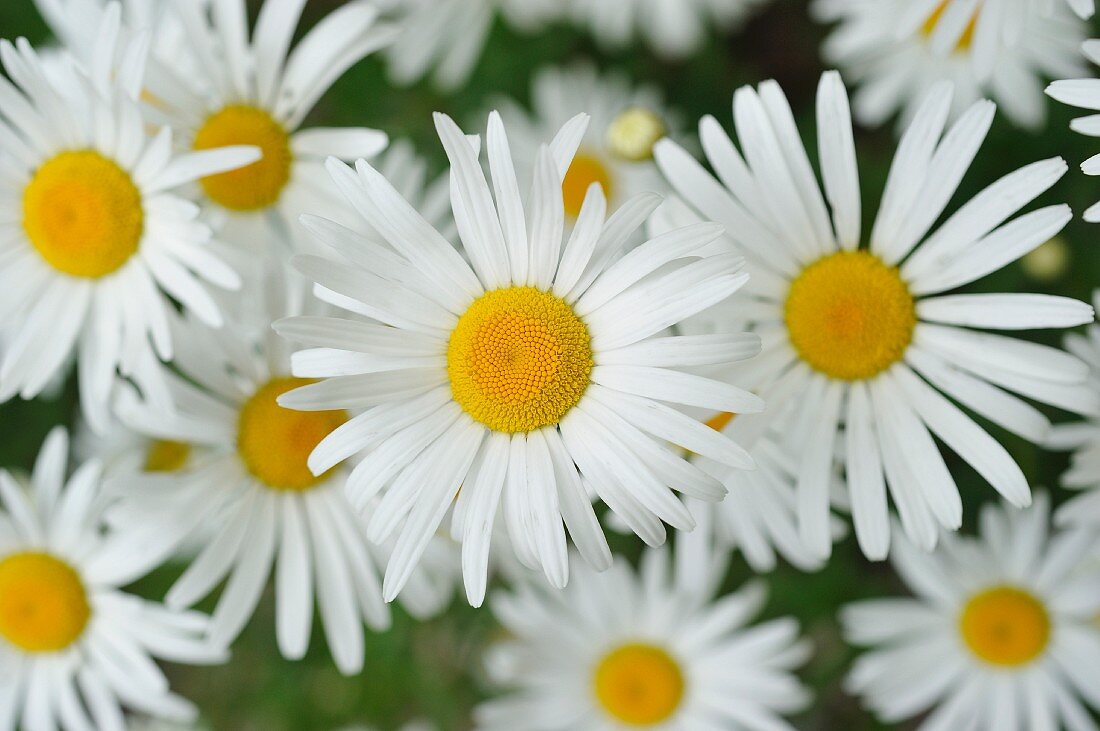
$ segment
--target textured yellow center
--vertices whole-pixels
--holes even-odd
[[[210,116],[196,134],[193,147],[198,150],[234,145],[252,145],[260,148],[262,155],[260,160],[241,168],[203,178],[201,184],[208,197],[225,208],[240,211],[253,211],[265,208],[277,202],[290,177],[292,158],[289,136],[286,130],[265,110],[245,105],[231,105]]]
[[[1029,592],[1013,587],[1004,586],[990,589],[974,596],[966,603],[960,618],[960,631],[967,646],[978,658],[995,665],[1011,667],[1024,665],[1034,660],[1044,652],[1050,639],[1051,625],[1048,613],[1042,602]]]
[[[792,282],[785,306],[785,319],[791,343],[804,361],[827,376],[843,380],[859,380],[874,377],[901,359],[911,341],[916,321],[914,300],[896,268],[888,266],[872,254],[865,252],[840,252],[825,257],[810,265]]]
[[[659,724],[671,717],[682,701],[685,689],[685,681],[679,663],[661,648],[645,644],[631,644],[619,647],[604,657],[597,666],[593,678],[595,695],[600,705],[609,715],[626,724],[644,726]]]
[[[191,447],[188,443],[166,440],[153,440],[146,449],[146,457],[143,469],[147,472],[174,472],[183,468],[190,456]]]
[[[312,380],[286,377],[273,379],[258,389],[241,409],[238,426],[237,445],[240,456],[249,472],[268,487],[275,490],[300,491],[308,490],[325,480],[329,472],[317,477],[312,474],[307,465],[308,457],[321,440],[348,420],[344,410],[309,412],[303,412],[287,409],[277,404],[276,399],[285,392],[310,384]]]
[[[652,159],[654,145],[666,135],[666,128],[661,118],[648,109],[634,107],[622,112],[609,127],[607,135],[607,143],[613,154],[628,161],[639,162]]]
[[[0,561],[0,633],[7,641],[26,652],[37,653],[57,652],[70,646],[81,636],[92,613],[83,584],[77,572],[66,563],[45,553],[25,552],[10,555]]]
[[[571,164],[563,181],[562,189],[565,213],[574,218],[578,217],[582,208],[589,187],[594,183],[598,183],[602,188],[606,198],[611,199],[613,192],[613,183],[611,173],[604,161],[594,155],[582,152],[576,155]]]
[[[77,277],[96,278],[110,274],[125,264],[138,250],[142,236],[144,216],[141,195],[128,174],[114,162],[93,151],[86,150],[59,153],[38,168],[23,193],[23,226],[28,239],[45,261],[58,271]]]
[[[593,363],[589,333],[584,323],[562,299],[532,287],[515,287],[489,292],[477,299],[461,317],[450,338],[447,358],[453,398],[475,420],[498,432],[513,433],[528,432],[556,423],[578,403],[587,388]]]
[[[955,52],[960,53],[968,51],[972,45],[977,22],[980,12],[980,4],[975,10],[973,15],[956,45]],[[943,0],[930,16],[926,20],[921,29],[921,33],[926,39],[931,37],[942,17],[952,0]]]

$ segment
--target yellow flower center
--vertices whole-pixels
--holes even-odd
[[[144,472],[174,472],[183,468],[189,459],[192,447],[187,443],[168,440],[154,440],[147,446],[144,467]]]
[[[555,424],[579,402],[588,386],[593,363],[589,334],[585,324],[561,298],[531,287],[513,287],[488,292],[474,302],[461,317],[450,338],[447,359],[453,398],[475,420],[498,432],[524,433]]]
[[[645,644],[631,644],[617,648],[604,657],[597,666],[593,678],[595,695],[601,707],[614,718],[624,723],[639,726],[656,725],[668,719],[680,705],[685,691],[685,680],[679,663],[663,649]]]
[[[582,152],[575,156],[564,178],[562,187],[564,208],[568,216],[575,218],[579,216],[589,187],[594,183],[598,183],[602,188],[606,198],[611,199],[613,192],[613,185],[611,173],[603,160],[599,156]]]
[[[915,302],[897,268],[888,266],[872,254],[865,252],[840,252],[826,256],[805,268],[792,283],[785,304],[785,319],[791,343],[802,359],[815,369],[832,378],[844,380],[868,379],[887,369],[902,358],[911,341],[916,322]]]
[[[270,489],[289,491],[305,491],[324,481],[330,473],[316,476],[308,469],[307,461],[314,448],[329,434],[347,421],[347,413],[342,410],[310,412],[293,411],[280,406],[275,400],[283,393],[313,383],[310,379],[284,377],[273,379],[258,389],[241,409],[238,425],[237,447],[241,458],[249,472]]]
[[[980,4],[975,10],[973,15],[956,45],[954,52],[959,53],[968,52],[973,43],[976,26],[980,12]],[[921,29],[921,35],[928,40],[933,34],[944,13],[953,0],[943,0],[930,16],[926,19]]]
[[[650,110],[638,107],[633,107],[621,113],[608,128],[607,141],[612,153],[625,160],[639,162],[652,159],[654,145],[666,135],[667,130],[661,118]]]
[[[209,198],[225,208],[238,211],[253,211],[262,209],[276,203],[289,180],[293,159],[288,132],[265,110],[246,105],[231,105],[210,116],[196,134],[193,147],[198,150],[234,145],[252,145],[260,148],[262,155],[261,159],[244,167],[202,178],[201,185]]]
[[[705,424],[714,430],[721,432],[731,423],[735,416],[735,413],[721,412],[716,414],[706,421]]]
[[[1003,586],[987,590],[972,597],[965,606],[960,618],[960,631],[967,646],[978,658],[997,666],[1016,667],[1030,663],[1043,653],[1049,642],[1051,631],[1050,617],[1043,603],[1031,593],[1014,587]]]
[[[141,195],[128,173],[98,152],[85,150],[59,153],[38,168],[23,193],[23,227],[30,242],[46,262],[58,271],[76,277],[99,278],[118,270],[138,251],[143,232],[144,215]]]
[[[61,651],[73,644],[82,634],[91,615],[86,590],[77,572],[66,563],[46,553],[26,552],[9,555],[0,562],[0,635],[13,645],[29,653],[47,653]]]

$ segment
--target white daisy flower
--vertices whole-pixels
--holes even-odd
[[[1100,627],[1092,621],[1100,612],[1100,572],[1082,570],[1096,535],[1078,531],[1048,534],[1049,500],[1040,493],[1031,509],[1023,513],[1004,506],[987,505],[982,512],[980,538],[946,535],[936,554],[925,554],[900,538],[893,555],[894,566],[916,597],[870,600],[845,607],[840,615],[848,642],[871,649],[856,661],[846,684],[884,722],[892,725],[931,711],[918,727],[923,731],[1007,731],[1013,729],[1091,731],[1098,727],[1085,706],[1100,711],[1100,686],[1097,682],[1100,657]]]
[[[309,465],[318,474],[356,453],[364,453],[347,484],[350,495],[361,507],[377,494],[383,496],[367,527],[371,540],[381,542],[401,529],[383,584],[387,600],[396,595],[457,497],[451,535],[462,541],[467,598],[477,606],[484,596],[491,533],[500,510],[519,559],[529,568],[541,568],[557,587],[567,583],[566,528],[586,560],[603,569],[611,555],[589,500],[589,487],[651,545],[665,541],[664,522],[689,530],[693,520],[673,491],[713,501],[725,495],[722,486],[662,444],[670,442],[734,467],[749,468],[752,460],[736,444],[661,402],[712,406],[741,413],[762,411],[762,401],[744,390],[685,372],[683,366],[729,362],[755,354],[759,342],[751,335],[692,338],[650,338],[676,322],[729,296],[744,283],[741,258],[719,243],[721,227],[708,223],[675,231],[622,254],[625,243],[659,203],[658,195],[638,196],[605,220],[606,200],[600,185],[591,186],[575,227],[566,240],[562,180],[585,133],[586,117],[574,118],[538,156],[529,206],[523,206],[503,122],[490,114],[487,142],[492,189],[479,163],[476,149],[449,117],[437,114],[436,125],[452,167],[452,208],[469,265],[454,245],[433,229],[374,168],[360,160],[356,172],[333,160],[329,166],[336,183],[380,236],[376,241],[313,217],[302,222],[352,264],[302,256],[297,263],[323,298],[381,323],[334,320],[283,322],[280,332],[312,348],[295,355],[295,375],[326,380],[280,397],[280,405],[305,410],[368,409],[314,451]]]
[[[568,69],[548,68],[536,72],[532,84],[530,113],[511,100],[500,101],[501,115],[515,144],[517,172],[520,179],[527,180],[534,172],[539,146],[579,113],[589,114],[590,120],[586,133],[563,181],[563,199],[568,223],[576,222],[591,184],[599,183],[612,210],[640,193],[666,191],[667,186],[652,161],[653,147],[677,121],[665,106],[662,93],[652,86],[636,86],[626,77],[612,73],[601,74],[589,64]]]
[[[290,375],[290,347],[270,330],[262,337],[253,329],[227,325],[221,332],[189,325],[180,329],[179,338],[187,344],[176,364],[185,378],[170,379],[177,410],[169,413],[124,391],[117,411],[127,426],[150,438],[202,446],[207,456],[200,467],[151,479],[139,475],[131,488],[118,487],[128,497],[113,510],[148,527],[118,549],[146,554],[153,560],[172,553],[193,536],[204,537],[205,545],[166,596],[168,606],[178,608],[194,605],[227,579],[212,617],[209,636],[217,643],[232,643],[253,614],[270,576],[274,573],[277,641],[283,656],[300,660],[309,646],[315,597],[328,644],[341,673],[359,673],[364,661],[363,619],[372,629],[385,629],[391,620],[374,567],[385,558],[369,545],[342,489],[347,472],[338,468],[313,476],[305,460],[318,443],[350,421],[347,411],[294,412],[277,406],[276,397],[310,382]],[[282,286],[276,269],[266,293],[272,315],[297,312],[294,286]]]
[[[816,0],[810,10],[821,22],[839,24],[822,46],[822,57],[841,68],[849,82],[858,87],[853,99],[855,118],[865,125],[880,125],[899,111],[901,130],[911,121],[926,92],[938,82],[952,81],[956,91],[952,112],[955,116],[984,96],[992,97],[1016,125],[1038,128],[1046,118],[1046,105],[1042,94],[1043,78],[1069,78],[1083,73],[1077,49],[1086,36],[1086,24],[1059,4],[1046,13],[1040,12],[1037,0],[849,0]]]
[[[85,462],[66,483],[68,439],[63,429],[55,429],[44,442],[27,489],[0,470],[0,729],[124,730],[123,707],[156,717],[185,722],[196,718],[192,704],[170,692],[167,680],[153,659],[192,664],[224,663],[226,651],[204,639],[208,617],[199,613],[174,611],[121,591],[120,587],[141,571],[137,557],[117,554],[111,547],[120,534],[102,531],[100,482],[102,467],[97,461]]]
[[[620,49],[637,37],[643,38],[662,57],[677,59],[688,57],[705,43],[710,25],[726,32],[740,25],[764,0],[621,0],[611,3],[604,0],[565,0],[574,18],[582,25],[588,28],[597,40],[609,48]]]
[[[1063,0],[1069,7],[1083,19],[1091,18],[1095,12],[1095,0]],[[1037,0],[1042,8],[1048,12],[1054,3],[1058,3],[1058,0]]]
[[[211,230],[197,221],[198,209],[174,193],[180,185],[254,161],[260,152],[254,147],[231,147],[173,156],[171,131],[165,127],[149,138],[136,101],[142,82],[145,43],[139,38],[118,51],[127,59],[124,72],[115,74],[102,67],[89,76],[66,67],[63,83],[51,82],[27,41],[0,42],[0,59],[12,81],[0,80],[0,233],[0,318],[9,336],[0,366],[0,401],[16,395],[33,399],[76,355],[83,412],[94,428],[106,428],[109,398],[119,372],[155,390],[156,361],[174,356],[166,315],[172,297],[210,326],[220,326],[221,314],[204,283],[232,289],[240,284],[237,274],[210,251]],[[101,54],[113,56],[118,24],[117,5],[96,31]]]
[[[386,53],[391,79],[399,85],[408,85],[429,76],[439,88],[455,91],[468,81],[481,56],[496,18],[501,17],[512,27],[524,33],[531,33],[539,30],[561,15],[562,0],[377,0],[385,13],[402,30]]]
[[[511,638],[489,648],[486,659],[491,681],[504,694],[477,707],[474,720],[481,731],[606,731],[651,728],[666,731],[746,731],[750,729],[794,729],[781,715],[797,712],[808,704],[809,694],[792,672],[809,657],[810,648],[791,617],[748,626],[766,602],[763,584],[753,583],[736,592],[716,597],[728,564],[694,534],[679,536],[675,556],[670,549],[647,549],[638,572],[619,560],[604,574],[580,565],[571,585],[561,593],[527,581],[510,593],[493,594],[489,606]]]
[[[1085,78],[1054,81],[1046,90],[1048,95],[1061,102],[1076,107],[1092,111],[1100,110],[1100,79]],[[1091,114],[1071,121],[1071,129],[1079,133],[1100,138],[1100,116]],[[1082,53],[1094,64],[1100,64],[1100,40],[1093,39],[1082,43]],[[1085,161],[1081,167],[1086,174],[1092,176],[1100,175],[1100,153]],[[1100,222],[1100,201],[1087,209],[1084,214],[1084,219],[1091,223]]]
[[[933,549],[941,526],[957,530],[963,517],[959,492],[932,435],[938,437],[1017,507],[1030,503],[1030,486],[1009,453],[949,399],[1032,441],[1043,442],[1050,428],[1046,416],[1014,394],[1076,412],[1100,414],[1100,395],[1086,388],[1087,365],[1057,349],[980,331],[1073,327],[1093,320],[1093,308],[1070,298],[1027,294],[946,294],[1010,263],[1058,233],[1073,215],[1066,205],[1054,205],[1008,220],[1063,176],[1067,164],[1057,158],[1031,164],[994,183],[933,230],[989,129],[995,108],[990,102],[975,103],[950,129],[945,129],[952,97],[949,85],[931,91],[900,143],[867,247],[862,247],[860,188],[847,95],[838,73],[825,73],[818,94],[818,137],[824,192],[819,187],[782,90],[773,82],[739,90],[734,97],[735,128],[743,146],[740,152],[712,117],[700,123],[701,141],[718,180],[672,141],[658,143],[655,158],[677,192],[706,219],[720,221],[748,257],[752,278],[741,310],[764,341],[763,353],[735,376],[758,390],[771,406],[766,415],[729,426],[749,446],[756,436],[782,423],[783,447],[797,461],[798,503],[802,537],[817,555],[829,555],[829,483],[837,460],[845,466],[856,533],[867,557],[884,558],[889,548],[888,489],[909,535],[923,548]],[[841,423],[846,436],[837,449]]]

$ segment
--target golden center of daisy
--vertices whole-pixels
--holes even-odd
[[[84,150],[59,153],[37,169],[23,193],[23,227],[29,241],[47,263],[60,272],[76,277],[97,278],[113,273],[121,267],[138,251],[143,232],[144,216],[141,195],[128,173],[111,160],[94,151]]]
[[[1051,633],[1051,621],[1047,610],[1043,603],[1030,592],[1009,586],[1001,586],[984,591],[972,597],[964,607],[959,622],[960,632],[967,647],[981,660],[998,666],[1015,667],[1030,663],[1042,654],[1048,645]]]
[[[579,216],[589,187],[594,183],[598,183],[602,188],[606,198],[611,199],[613,192],[613,183],[611,171],[603,159],[599,156],[581,151],[575,156],[563,180],[562,186],[564,209],[568,216],[575,218]]]
[[[240,456],[249,472],[270,489],[288,491],[303,491],[311,489],[326,479],[329,473],[318,476],[313,475],[307,464],[308,458],[317,445],[329,434],[347,421],[347,413],[343,410],[304,412],[287,409],[275,402],[281,394],[314,382],[309,379],[284,377],[273,379],[258,389],[242,407],[238,423],[237,448]]]
[[[964,30],[957,43],[954,52],[961,53],[968,51],[972,46],[977,23],[980,12],[980,5],[974,9],[974,13]],[[952,0],[942,0],[932,14],[928,16],[921,28],[921,34],[926,39],[931,38],[944,14]]]
[[[24,552],[10,555],[0,561],[0,635],[13,645],[28,653],[49,653],[64,650],[76,642],[83,633],[91,615],[91,610],[85,588],[77,572],[66,563],[46,553]]]
[[[652,159],[654,145],[666,135],[666,128],[662,119],[652,111],[639,107],[632,107],[621,113],[608,128],[607,143],[613,154],[620,158],[633,162],[640,162]]]
[[[915,301],[897,268],[888,266],[872,254],[860,251],[831,254],[806,267],[792,283],[785,304],[785,320],[791,343],[801,358],[816,370],[832,378],[851,381],[871,378],[902,359],[911,341],[916,323]]]
[[[524,433],[558,423],[580,400],[588,386],[593,363],[589,332],[585,324],[562,299],[532,287],[513,287],[488,292],[476,300],[461,317],[450,338],[447,359],[453,399],[474,419],[497,432]]]
[[[147,447],[143,468],[145,472],[175,472],[180,470],[186,465],[191,453],[191,447],[188,443],[168,440],[152,440]]]
[[[640,726],[657,725],[672,716],[682,702],[685,691],[685,679],[679,663],[665,650],[648,644],[630,644],[616,648],[600,660],[594,672],[593,681],[595,695],[600,705],[609,715],[626,724]]]
[[[293,158],[288,131],[265,110],[247,105],[231,105],[210,116],[196,134],[193,147],[198,150],[234,145],[252,145],[261,149],[262,158],[244,167],[202,178],[201,185],[209,198],[225,208],[238,211],[256,211],[276,203],[289,180]]]

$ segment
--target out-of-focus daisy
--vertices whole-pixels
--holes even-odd
[[[720,221],[748,258],[752,277],[740,309],[764,341],[763,353],[735,376],[758,390],[771,406],[753,429],[764,434],[770,420],[783,419],[783,449],[797,461],[799,515],[803,539],[817,555],[829,554],[829,487],[837,457],[844,463],[857,536],[866,555],[882,559],[889,548],[888,490],[911,537],[926,550],[934,547],[941,526],[956,530],[963,519],[959,492],[932,435],[974,467],[999,492],[1019,507],[1030,503],[1028,482],[1008,452],[949,399],[1034,442],[1045,440],[1050,422],[1018,395],[1080,413],[1100,413],[1100,395],[1086,388],[1087,365],[1058,349],[980,331],[1072,327],[1094,319],[1090,305],[1064,297],[1024,294],[945,294],[1002,267],[1055,236],[1073,215],[1065,204],[1051,206],[1008,220],[1065,174],[1066,162],[1056,158],[1032,164],[995,182],[933,230],[985,136],[995,112],[992,102],[975,103],[950,129],[945,129],[952,96],[948,85],[932,90],[900,143],[867,247],[861,247],[861,202],[848,99],[838,73],[825,74],[818,93],[818,137],[824,192],[820,189],[782,90],[773,82],[737,91],[734,101],[735,126],[742,145],[740,152],[712,117],[700,122],[702,144],[721,183],[673,142],[659,142],[655,158],[678,193],[706,219]],[[841,451],[837,445],[841,423],[845,425]]]
[[[931,711],[919,727],[923,731],[1035,729],[1096,729],[1087,706],[1100,711],[1100,687],[1097,683],[1097,660],[1100,656],[1100,627],[1093,621],[1100,611],[1096,569],[1084,570],[1097,534],[1077,531],[1048,534],[1049,500],[1041,493],[1030,510],[1022,513],[1006,506],[986,506],[982,512],[980,539],[946,534],[938,552],[925,555],[899,536],[892,563],[916,597],[873,600],[844,607],[841,616],[848,642],[871,649],[857,660],[846,683],[884,723],[895,724]]]
[[[734,28],[766,0],[620,0],[614,3],[601,0],[565,0],[573,17],[590,30],[597,40],[611,48],[622,48],[636,37],[642,37],[657,52],[664,57],[677,59],[687,57],[700,48],[706,40],[709,25],[726,31]]]
[[[140,38],[117,51],[127,59],[124,72],[114,75],[105,67],[88,76],[68,66],[62,83],[51,82],[32,48],[23,40],[0,43],[0,58],[12,81],[0,81],[5,101],[0,107],[0,210],[0,318],[6,325],[8,338],[0,367],[0,399],[34,397],[76,355],[83,411],[94,428],[106,427],[107,405],[119,372],[155,390],[156,360],[174,356],[166,315],[170,296],[210,326],[221,325],[221,314],[204,283],[230,288],[240,285],[237,274],[209,251],[210,230],[196,220],[199,210],[173,192],[182,184],[251,162],[260,154],[255,147],[231,147],[173,156],[168,128],[148,137],[135,99],[142,85],[145,44]],[[116,5],[94,32],[103,54],[113,54],[118,18]]]
[[[1036,249],[1030,252],[1021,259],[1021,265],[1025,274],[1036,281],[1048,283],[1056,281],[1065,276],[1070,269],[1073,257],[1071,248],[1064,238],[1060,236],[1056,236]]]
[[[375,241],[317,219],[304,219],[308,227],[352,264],[302,256],[297,263],[324,299],[378,321],[314,320],[283,322],[279,331],[311,348],[295,355],[295,375],[326,380],[281,396],[281,405],[305,410],[368,409],[314,452],[309,465],[317,474],[358,453],[363,453],[347,485],[360,506],[381,493],[367,532],[376,543],[400,532],[383,584],[387,600],[396,595],[454,502],[452,535],[461,540],[468,598],[476,605],[483,600],[491,533],[500,511],[519,559],[529,568],[541,568],[557,587],[568,581],[566,529],[587,561],[606,568],[611,556],[589,499],[588,486],[651,545],[665,541],[664,523],[690,530],[692,518],[673,490],[714,502],[725,494],[721,485],[663,444],[670,442],[734,467],[750,467],[752,461],[739,446],[663,402],[703,405],[741,413],[761,411],[762,401],[742,389],[685,372],[683,366],[723,363],[745,356],[741,336],[652,338],[673,324],[729,296],[744,283],[741,258],[717,242],[722,228],[708,223],[677,230],[623,254],[625,242],[659,203],[658,195],[637,196],[609,217],[602,187],[592,184],[572,233],[566,238],[562,180],[585,133],[586,117],[575,117],[538,155],[530,201],[525,210],[503,123],[494,112],[486,138],[492,189],[470,141],[450,118],[437,114],[436,125],[452,167],[452,210],[468,261],[412,208],[375,169],[361,160],[355,172],[335,160],[329,166],[336,183],[383,240]]]
[[[1077,49],[1086,36],[1086,25],[1060,4],[1042,13],[1037,0],[835,0],[817,0],[810,9],[823,22],[840,24],[821,46],[824,59],[842,69],[847,80],[858,87],[853,99],[855,118],[864,124],[879,125],[901,110],[901,129],[910,121],[926,92],[939,81],[951,81],[955,87],[953,114],[958,114],[985,95],[994,99],[1010,119],[1022,126],[1039,127],[1046,118],[1046,105],[1042,94],[1043,78],[1069,78],[1083,72]]]
[[[568,222],[576,222],[591,184],[599,183],[612,210],[639,193],[665,191],[667,186],[652,161],[653,145],[669,133],[671,117],[658,90],[648,86],[634,87],[627,78],[611,73],[600,75],[593,67],[585,65],[569,69],[550,68],[539,71],[532,82],[531,111],[527,112],[517,104],[507,101],[501,102],[501,113],[515,147],[518,175],[521,180],[529,179],[535,168],[537,152],[542,142],[553,137],[561,127],[578,114],[585,113],[591,117],[586,133],[563,181],[563,200]]]
[[[58,428],[45,440],[28,487],[18,483],[6,472],[0,472],[0,729],[124,730],[123,707],[161,718],[185,722],[196,718],[192,704],[170,692],[167,680],[152,659],[193,664],[222,663],[228,658],[224,650],[206,641],[207,616],[195,613],[173,611],[121,591],[120,586],[142,572],[140,557],[119,555],[110,548],[119,534],[101,530],[101,464],[94,460],[82,464],[66,483],[68,437]]]
[[[1066,104],[1091,111],[1100,110],[1100,79],[1081,78],[1055,81],[1047,89],[1047,94],[1059,101]],[[1095,137],[1100,137],[1100,115],[1090,114],[1072,121],[1070,127],[1076,132]],[[1093,64],[1100,64],[1100,40],[1093,39],[1082,43],[1082,52]],[[1082,163],[1082,171],[1091,176],[1100,175],[1100,153]],[[1093,223],[1100,222],[1100,201],[1087,209],[1084,214],[1084,220]]]
[[[402,30],[396,40],[386,52],[391,77],[397,84],[408,85],[430,75],[435,84],[444,89],[455,90],[467,82],[481,56],[493,25],[498,16],[521,32],[530,33],[542,28],[550,21],[562,15],[562,0],[378,0],[386,15]]]
[[[1063,0],[1067,5],[1083,19],[1091,18],[1095,11],[1095,0]],[[1036,0],[1040,3],[1040,7],[1047,11],[1051,8],[1052,4],[1057,3],[1059,0]]]
[[[1070,488],[1084,491],[1082,495],[1062,506],[1056,514],[1058,521],[1063,524],[1090,526],[1094,529],[1100,526],[1100,418],[1094,417],[1086,422],[1056,425],[1047,444],[1049,448],[1073,451],[1071,468],[1061,477],[1062,484]],[[1089,389],[1100,394],[1100,325],[1091,325],[1085,334],[1071,334],[1066,337],[1066,348],[1089,365],[1090,369]],[[1094,302],[1100,305],[1100,291],[1094,294]]]
[[[748,626],[765,602],[763,586],[755,583],[716,599],[728,563],[697,534],[679,535],[675,557],[670,549],[647,549],[638,572],[620,560],[603,574],[579,565],[572,584],[562,593],[527,581],[510,593],[493,594],[489,605],[511,638],[489,648],[486,660],[490,677],[503,695],[476,708],[475,719],[481,731],[503,731],[520,728],[536,731],[605,731],[648,728],[676,731],[708,729],[793,729],[781,716],[803,709],[810,697],[792,672],[808,658],[810,646],[798,638],[798,624],[788,617]]]

